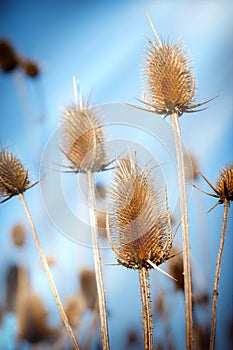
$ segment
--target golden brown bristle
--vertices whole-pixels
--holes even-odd
[[[161,47],[154,42],[150,41],[150,46],[146,53],[144,76],[145,88],[145,96],[146,100],[153,108],[156,113],[168,115],[177,112],[180,114],[190,109],[191,104],[194,96],[194,87],[195,83],[191,71],[190,63],[181,45],[177,43],[175,45],[163,44]]]
[[[89,172],[87,171],[95,172],[103,170],[105,168],[106,160],[106,156],[104,148],[104,140],[103,129],[98,120],[97,114],[97,110],[88,106],[83,108],[75,107],[67,108],[64,113],[63,126],[63,130],[64,134],[63,138],[64,152],[66,156],[72,164],[71,167],[76,172]]]
[[[11,197],[22,193],[31,187],[28,176],[28,171],[24,169],[22,164],[19,159],[18,159],[11,153],[9,153],[7,149],[2,149],[0,152],[0,197]]]
[[[19,247],[24,245],[26,237],[26,230],[24,226],[20,223],[17,223],[19,224],[15,224],[12,228],[11,233],[12,240],[15,246],[19,246]]]
[[[223,168],[222,169],[218,177],[216,184],[216,192],[219,196],[222,201],[226,200],[231,201],[233,200],[233,165],[231,162],[228,164]]]
[[[162,197],[159,191],[154,188],[154,184],[151,178],[150,172],[145,169],[140,169],[132,159],[128,158],[120,162],[112,185],[110,205],[108,215],[108,233],[111,244],[114,251],[117,255],[119,262],[127,267],[136,269],[144,267],[151,268],[151,265],[146,261],[149,260],[157,266],[168,259],[172,243],[172,238],[169,223],[169,218],[166,210],[162,203]]]

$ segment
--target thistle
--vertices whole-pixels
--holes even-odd
[[[214,194],[201,190],[203,192],[213,197],[218,199],[217,203],[208,211],[210,211],[220,204],[224,204],[224,210],[221,236],[216,265],[215,277],[214,284],[214,289],[212,295],[212,319],[211,332],[210,345],[209,349],[212,350],[214,349],[216,330],[217,305],[219,284],[221,265],[222,257],[224,246],[226,233],[226,229],[228,216],[228,211],[230,204],[233,200],[233,165],[230,161],[225,167],[223,167],[218,176],[215,186],[202,174],[200,173],[202,177],[208,184],[214,192]]]
[[[146,50],[143,79],[144,89],[142,102],[144,103],[147,111],[166,116],[170,115],[174,134],[175,143],[177,158],[178,175],[180,198],[181,221],[182,227],[183,257],[184,257],[185,299],[186,321],[186,345],[187,349],[192,349],[192,296],[191,275],[190,256],[189,237],[187,208],[184,165],[183,153],[179,118],[184,112],[189,113],[203,110],[197,108],[205,104],[211,100],[196,104],[194,103],[195,91],[195,78],[192,70],[190,61],[187,56],[185,51],[178,40],[174,45],[172,44],[163,42],[158,35],[148,15],[146,16],[157,41],[149,40],[149,46]]]
[[[88,190],[89,208],[92,237],[93,254],[94,260],[98,296],[100,319],[103,350],[109,350],[109,345],[107,318],[103,279],[102,274],[100,256],[98,242],[98,233],[97,220],[95,210],[96,204],[94,178],[93,173],[106,170],[108,165],[112,162],[108,163],[104,143],[105,139],[102,124],[101,126],[99,111],[94,107],[89,105],[89,99],[85,105],[78,89],[76,80],[74,76],[73,80],[75,100],[75,105],[64,110],[62,126],[63,130],[62,151],[70,162],[65,167],[69,172],[78,173],[85,173],[87,178]]]
[[[154,186],[150,172],[146,169],[141,169],[130,157],[120,161],[112,185],[110,193],[110,201],[107,216],[107,232],[112,248],[116,255],[118,262],[122,265],[128,268],[137,269],[139,273],[139,277],[141,293],[144,331],[144,349],[153,349],[152,333],[153,329],[150,299],[150,290],[148,270],[152,268],[162,271],[158,266],[169,259],[173,238],[171,232],[170,218],[167,206],[163,205],[161,193]]]
[[[54,296],[64,324],[67,330],[72,338],[75,348],[75,349],[79,349],[78,343],[70,326],[67,317],[65,313],[60,299],[49,268],[45,255],[40,244],[38,236],[30,213],[24,196],[24,192],[38,183],[31,184],[29,179],[28,172],[17,158],[5,148],[0,151],[0,197],[5,197],[5,199],[0,202],[1,203],[5,202],[14,196],[18,195],[20,199],[24,209],[31,228],[36,245],[42,262],[43,267],[45,271],[52,291]]]

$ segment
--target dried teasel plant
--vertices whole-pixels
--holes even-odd
[[[214,289],[212,295],[212,319],[211,332],[210,345],[209,349],[212,350],[214,349],[216,331],[217,311],[217,305],[219,284],[221,265],[223,251],[224,247],[229,208],[230,204],[233,200],[233,163],[229,162],[225,167],[223,167],[218,176],[214,186],[204,175],[200,173],[203,179],[204,179],[214,192],[214,194],[201,190],[203,192],[213,197],[218,199],[217,203],[209,210],[209,212],[213,209],[220,204],[224,204],[224,210],[221,236],[216,265],[215,277],[214,284]],[[193,185],[198,189],[198,186]]]
[[[50,341],[57,336],[57,331],[51,327],[48,323],[48,313],[44,304],[40,296],[35,293],[31,291],[24,297],[18,300],[16,311],[17,325],[17,338],[21,340],[27,340],[29,343],[34,344],[39,343],[45,341]]]
[[[70,165],[63,165],[67,172],[80,173],[85,173],[87,181],[90,219],[92,238],[92,242],[94,262],[96,278],[100,317],[101,331],[103,350],[109,350],[109,343],[107,319],[105,296],[98,241],[98,230],[96,214],[95,211],[96,203],[94,177],[94,173],[106,170],[108,165],[112,163],[107,161],[107,156],[105,148],[105,139],[103,126],[100,120],[100,113],[96,107],[89,105],[89,97],[85,103],[83,102],[75,76],[73,80],[75,103],[72,107],[65,108],[63,114],[62,128],[63,133],[61,150],[69,161]]]
[[[163,272],[158,266],[169,259],[173,238],[171,230],[170,217],[167,203],[163,204],[161,192],[154,185],[154,179],[152,179],[152,175],[148,169],[141,169],[132,158],[129,157],[120,161],[111,187],[109,205],[107,215],[107,232],[112,248],[116,255],[118,262],[122,265],[128,268],[137,269],[139,274],[144,331],[144,349],[153,349],[153,339],[152,335],[153,329],[151,309],[149,277],[148,270],[153,268]]]
[[[33,237],[35,241],[41,260],[43,267],[45,271],[52,291],[54,296],[64,324],[67,330],[72,338],[75,348],[75,349],[79,349],[77,341],[71,328],[69,324],[60,299],[54,282],[47,262],[46,257],[42,249],[36,229],[33,222],[29,209],[24,196],[24,192],[30,188],[36,185],[39,181],[35,183],[31,184],[29,179],[28,172],[24,167],[19,159],[9,152],[7,148],[3,148],[0,152],[0,197],[4,198],[0,203],[5,202],[14,196],[18,195],[22,204],[32,231]]]
[[[149,40],[149,47],[147,47],[145,54],[143,78],[143,89],[144,89],[142,101],[147,111],[166,116],[170,116],[173,129],[176,150],[180,199],[181,220],[184,263],[185,289],[186,339],[186,345],[187,349],[191,349],[193,340],[192,331],[192,296],[191,273],[190,252],[188,222],[184,164],[181,134],[179,122],[179,117],[184,113],[196,112],[202,110],[197,108],[206,104],[209,100],[198,104],[194,104],[195,92],[195,78],[192,70],[190,61],[179,40],[174,44],[166,43],[161,40],[156,31],[149,16],[147,15],[148,21],[157,40]]]

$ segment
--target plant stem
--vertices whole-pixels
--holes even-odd
[[[101,261],[98,244],[98,231],[96,218],[95,213],[95,196],[94,179],[93,174],[89,171],[87,174],[88,193],[89,203],[89,209],[90,219],[92,238],[92,245],[94,261],[96,279],[97,287],[97,291],[99,306],[100,319],[101,331],[103,350],[109,350],[109,346],[108,329],[107,321],[106,306],[104,290],[104,286],[101,267]]]
[[[219,248],[217,260],[216,264],[216,268],[214,285],[214,289],[212,295],[212,318],[211,333],[210,344],[209,349],[212,350],[214,349],[215,340],[216,328],[216,319],[217,307],[218,293],[220,274],[221,264],[224,245],[226,233],[226,229],[228,214],[228,210],[229,204],[228,200],[225,199],[224,204],[224,212],[222,226],[222,230]]]
[[[185,308],[186,330],[186,349],[191,350],[193,345],[192,326],[192,294],[191,277],[190,254],[189,234],[188,227],[188,223],[187,204],[186,200],[185,177],[184,168],[183,153],[181,135],[180,127],[177,113],[175,113],[170,116],[172,124],[175,142],[178,172],[178,177],[180,197],[180,208],[181,214],[182,234],[183,255],[184,281]]]
[[[69,322],[63,307],[59,296],[48,265],[46,257],[42,249],[33,221],[23,194],[18,194],[24,209],[31,228],[36,245],[41,259],[42,265],[46,273],[50,286],[59,310],[61,315],[62,320],[65,326],[67,331],[70,335],[73,341],[75,349],[79,350],[79,346]]]
[[[144,267],[142,267],[142,268],[138,270],[139,276],[140,288],[142,304],[143,325],[144,333],[144,350],[152,350],[153,348],[153,327],[152,318],[151,307],[150,292],[149,277],[148,270]]]

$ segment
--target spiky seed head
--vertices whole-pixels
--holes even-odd
[[[13,226],[11,232],[12,241],[14,245],[20,247],[24,245],[26,238],[26,230],[23,224],[19,223]]]
[[[83,107],[75,106],[65,109],[63,121],[63,151],[68,159],[71,163],[71,168],[76,172],[97,172],[105,169],[106,162],[106,155],[104,147],[104,142],[105,140],[102,126],[99,121],[100,120],[98,109],[87,105]]]
[[[190,62],[182,46],[178,42],[174,45],[168,44],[159,45],[155,42],[149,41],[150,46],[146,51],[146,58],[144,62],[145,67],[144,72],[144,76],[145,98],[149,105],[153,108],[155,113],[166,115],[177,113],[181,114],[186,111],[190,110],[194,95],[195,89],[195,81],[192,74]]]
[[[220,173],[216,182],[216,192],[219,196],[222,202],[224,202],[224,200],[231,201],[233,201],[233,162],[232,164],[231,162],[224,167],[223,167]]]
[[[17,158],[5,148],[0,151],[0,197],[6,197],[11,198],[11,197],[22,193],[32,186],[29,181],[28,172]]]
[[[150,25],[156,37],[156,41],[150,40],[145,52],[145,58],[143,64],[143,95],[142,99],[148,111],[166,116],[175,113],[180,116],[184,112],[189,113],[199,111],[204,109],[197,110],[196,108],[205,104],[213,99],[213,98],[204,102],[196,104],[193,104],[195,92],[195,78],[192,72],[192,67],[191,62],[184,48],[178,40],[175,44],[168,43],[164,43],[157,34],[149,17],[147,16]]]
[[[149,269],[151,266],[147,260],[149,260],[157,266],[168,259],[172,243],[172,237],[169,222],[168,212],[163,205],[162,201],[162,197],[158,189],[154,188],[154,179],[152,179],[150,171],[146,169],[142,169],[130,158],[120,161],[110,193],[110,201],[107,220],[108,230],[108,234],[110,242],[119,262],[123,265],[129,268],[138,269],[145,267]]]

